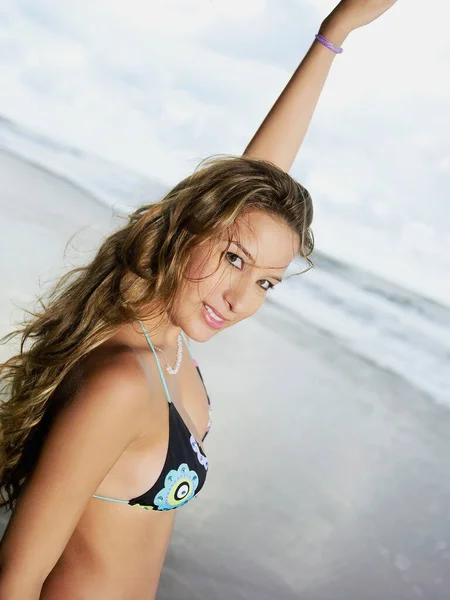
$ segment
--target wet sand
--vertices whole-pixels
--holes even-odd
[[[450,597],[450,483],[447,476],[450,466],[450,413],[403,380],[344,349],[337,340],[312,328],[298,318],[269,303],[256,316],[194,348],[213,404],[213,427],[207,443],[210,468],[207,486],[197,500],[178,511],[176,527],[161,580],[158,600],[295,600],[385,600],[442,599]],[[88,247],[109,227],[110,214],[79,189],[8,154],[0,153],[0,206],[3,228],[9,236],[0,243],[0,266],[4,292],[0,299],[1,326],[7,329],[13,300],[34,292],[37,279],[49,261],[56,265],[68,238],[78,227],[96,223],[85,239]],[[5,248],[18,258],[5,260]]]

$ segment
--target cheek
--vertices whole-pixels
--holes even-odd
[[[204,270],[206,259],[205,253],[195,249],[190,258],[187,271],[187,276],[190,278],[197,278],[202,276],[202,271]]]
[[[223,273],[223,269],[217,269],[220,256],[216,255],[209,256],[206,250],[198,249],[192,253],[187,272],[187,276],[184,291],[188,294],[196,294],[202,297],[218,283]]]

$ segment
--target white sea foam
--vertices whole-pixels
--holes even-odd
[[[313,325],[337,337],[347,348],[384,368],[400,375],[440,402],[450,405],[450,376],[448,365],[450,354],[450,310],[438,302],[381,278],[360,267],[347,265],[317,252],[314,259],[316,268],[301,276],[289,278],[269,296],[274,302]],[[117,213],[126,213],[139,204],[156,200],[163,195],[165,189],[163,185],[100,158],[45,138],[7,120],[0,121],[0,146],[82,186],[107,206],[113,206]]]

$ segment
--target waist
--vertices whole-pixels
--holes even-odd
[[[92,600],[116,600],[148,600],[155,597],[160,575],[173,528],[174,512],[153,514],[147,511],[139,511],[127,505],[118,506],[112,503],[111,509],[107,510],[103,509],[101,515],[96,515],[98,509],[87,510],[88,514],[83,516],[59,560],[45,581],[41,595],[41,600]]]

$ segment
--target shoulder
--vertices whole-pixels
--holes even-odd
[[[83,362],[80,373],[79,382],[79,386],[84,389],[95,387],[116,389],[134,391],[138,391],[148,386],[148,379],[145,374],[142,364],[138,355],[131,347],[123,345],[119,345],[111,347],[101,347],[96,349],[90,353]]]
[[[143,407],[151,392],[135,352],[130,349],[111,349],[104,347],[92,353],[77,369],[76,384],[68,395],[57,398],[58,412],[52,421],[15,509],[12,525],[8,530],[6,543],[2,547],[5,564],[18,565],[28,573],[47,576],[63,552],[92,495],[125,451],[142,436],[143,423],[147,420],[142,418]]]
[[[123,419],[123,423],[133,427],[136,431],[136,437],[140,436],[142,417],[149,409],[153,395],[151,383],[136,352],[131,347],[122,345],[110,347],[105,345],[94,350],[84,358],[74,374],[70,377],[71,381],[65,382],[64,388],[59,394],[61,401],[60,406],[62,412],[77,413],[82,412],[87,419],[95,416],[108,415],[108,422],[115,418]]]

